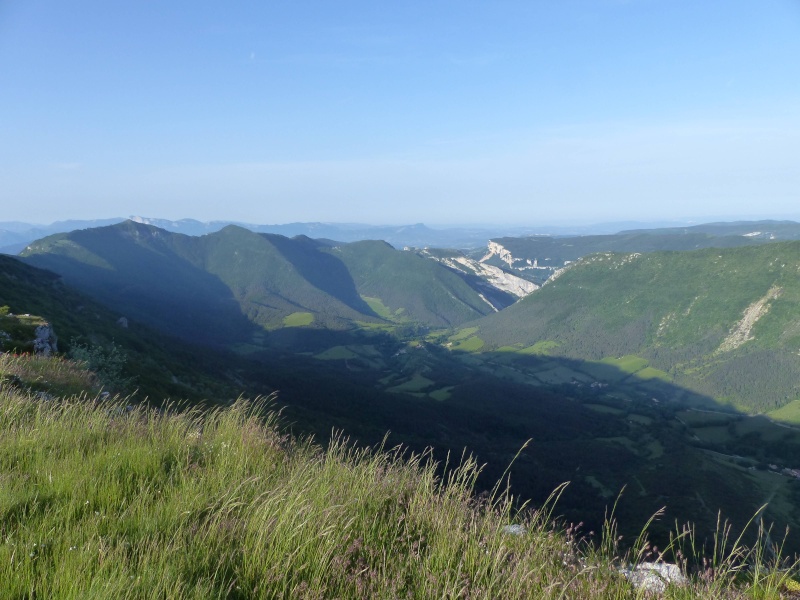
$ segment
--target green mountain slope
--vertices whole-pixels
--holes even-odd
[[[362,242],[336,247],[301,236],[291,239],[275,234],[258,234],[234,225],[198,238],[169,232],[150,226],[129,221],[117,225],[52,236],[31,244],[22,256],[28,263],[60,273],[65,281],[135,318],[175,335],[207,343],[229,344],[263,338],[259,331],[301,326],[328,329],[347,329],[358,323],[375,324],[403,321],[438,327],[458,324],[493,311],[461,277],[440,265],[397,250],[382,242]],[[381,303],[391,309],[391,314],[377,314],[382,311]],[[372,307],[364,298],[373,299]]]
[[[458,274],[433,261],[421,257],[415,253],[398,251],[384,241],[362,241],[339,246],[327,251],[344,262],[361,295],[380,299],[393,315],[437,327],[450,327],[492,312],[493,308]]]
[[[778,409],[800,397],[800,242],[785,242],[746,248],[701,250],[692,252],[658,252],[647,254],[599,254],[586,257],[550,283],[507,310],[476,323],[487,348],[504,346],[530,348],[563,356],[599,361],[633,354],[644,359],[656,375],[744,409],[762,412]]]

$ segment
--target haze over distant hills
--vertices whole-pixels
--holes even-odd
[[[382,240],[398,247],[409,246],[421,246],[470,248],[485,245],[487,238],[496,235],[520,235],[538,233],[554,233],[571,230],[559,228],[505,227],[464,227],[430,228],[422,224],[414,224],[395,226],[380,226],[351,223],[322,223],[316,222],[269,225],[227,221],[202,222],[192,219],[171,220],[133,216],[129,219],[139,223],[152,225],[168,231],[195,236],[216,232],[230,225],[235,225],[260,233],[273,233],[290,237],[302,235],[317,239],[330,239],[342,242],[369,240]],[[15,222],[0,222],[0,253],[17,254],[30,242],[53,234],[120,223],[124,218],[56,222],[46,226]]]
[[[261,233],[273,233],[290,237],[302,235],[317,239],[322,238],[345,242],[381,239],[399,248],[404,246],[467,249],[484,247],[490,238],[514,237],[540,235],[559,237],[572,236],[605,235],[633,230],[651,232],[657,228],[662,232],[677,233],[688,229],[720,235],[735,235],[739,224],[744,227],[758,227],[772,223],[784,223],[785,227],[780,230],[781,239],[792,227],[792,222],[758,221],[744,221],[707,226],[696,226],[686,223],[667,222],[659,223],[623,222],[560,226],[536,225],[486,225],[429,227],[421,223],[395,226],[346,223],[303,222],[271,225],[229,221],[216,221],[204,222],[188,218],[176,220],[131,216],[130,220],[178,233],[195,236],[216,232],[229,225],[235,225]],[[0,253],[17,254],[30,242],[53,234],[120,223],[126,219],[121,217],[107,219],[59,221],[48,225],[26,223],[14,221],[0,222]]]

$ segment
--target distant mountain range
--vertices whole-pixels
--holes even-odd
[[[291,237],[302,235],[317,239],[327,239],[343,242],[370,240],[383,240],[399,248],[406,246],[431,247],[470,248],[484,246],[491,236],[506,235],[523,235],[536,233],[555,234],[566,232],[576,233],[582,229],[515,227],[463,227],[431,228],[421,224],[394,226],[377,226],[362,224],[309,222],[271,225],[226,221],[203,222],[192,219],[172,220],[134,216],[129,219],[142,224],[152,225],[171,232],[195,236],[218,232],[231,224],[259,233],[271,233]],[[54,234],[121,223],[125,218],[78,221],[77,220],[56,222],[49,225],[39,225],[17,222],[0,222],[0,253],[18,254],[32,241]]]
[[[228,221],[203,222],[192,219],[173,220],[133,216],[128,218],[139,223],[152,225],[168,231],[196,236],[216,232],[229,225],[235,225],[260,233],[272,233],[291,237],[302,235],[317,239],[327,239],[343,242],[370,240],[383,240],[398,248],[409,246],[418,247],[472,249],[485,247],[490,238],[534,236],[568,237],[615,234],[636,228],[636,232],[651,232],[677,233],[685,231],[707,232],[715,236],[742,235],[736,232],[741,228],[751,231],[755,228],[769,229],[765,224],[783,222],[786,226],[778,230],[780,240],[794,235],[789,230],[800,228],[799,224],[788,222],[759,221],[692,226],[676,223],[647,224],[632,222],[602,223],[593,225],[561,226],[475,226],[429,227],[423,224],[412,224],[395,226],[342,223],[303,222],[271,225]],[[115,224],[125,221],[123,217],[105,219],[60,221],[45,225],[16,222],[0,222],[0,253],[18,254],[32,241],[54,234]]]

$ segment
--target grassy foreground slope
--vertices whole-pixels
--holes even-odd
[[[690,252],[658,252],[647,254],[597,254],[584,258],[558,278],[515,305],[480,322],[478,335],[491,347],[526,348],[546,342],[548,354],[598,361],[632,355],[645,358],[658,376],[750,412],[769,412],[800,398],[800,242],[784,242],[745,248],[707,249]]]
[[[15,385],[0,383],[0,579],[0,593],[7,598],[530,598],[641,598],[617,567],[623,563],[653,557],[646,545],[627,557],[615,555],[615,528],[606,528],[599,551],[576,537],[574,530],[552,526],[548,509],[515,513],[504,493],[480,500],[471,494],[478,467],[469,458],[442,479],[426,455],[406,455],[399,449],[377,451],[355,450],[340,438],[324,452],[310,442],[284,436],[261,404],[238,403],[210,411],[168,412],[93,400],[90,376],[83,371],[86,393],[80,397],[60,397],[44,402]],[[752,552],[721,534],[719,551],[707,556],[709,568],[683,586],[666,588],[666,598],[779,598],[795,587],[794,568],[770,568],[762,545]],[[33,357],[0,355],[0,372],[14,371],[23,384],[44,373],[58,385],[66,372],[77,383],[82,377],[80,365]],[[686,536],[680,546],[687,552],[692,541]],[[504,528],[511,523],[522,527],[511,533]]]

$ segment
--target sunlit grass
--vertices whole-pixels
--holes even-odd
[[[0,381],[6,381],[7,385],[13,383],[18,387],[22,387],[30,390],[46,392],[53,395],[64,396],[78,395],[96,388],[97,384],[95,376],[85,368],[84,364],[59,357],[47,357],[28,354],[18,354],[0,353]]]
[[[452,460],[449,468],[437,468],[429,453],[411,454],[399,448],[362,449],[337,436],[324,451],[312,442],[284,435],[267,401],[243,402],[212,410],[158,410],[88,397],[40,401],[29,391],[4,383],[0,389],[0,598],[628,598],[643,597],[617,570],[622,564],[663,557],[694,557],[702,569],[686,588],[667,588],[667,598],[776,598],[790,585],[792,570],[778,569],[765,541],[749,550],[720,523],[717,548],[700,549],[688,528],[678,532],[667,554],[649,547],[644,534],[629,553],[621,553],[613,518],[592,544],[577,528],[554,526],[551,513],[557,494],[547,506],[519,511],[517,503],[499,483],[492,494],[476,498],[472,490],[481,467],[468,455]],[[1,356],[2,370],[53,380],[77,378],[81,367],[68,361]],[[504,529],[511,524],[520,525],[514,534]]]

